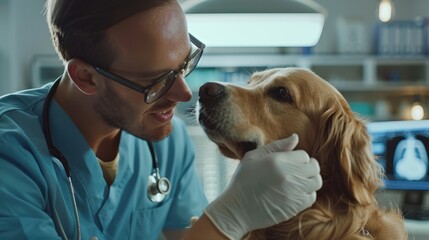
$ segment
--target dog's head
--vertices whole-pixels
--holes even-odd
[[[370,146],[370,140],[364,123],[356,117],[343,97],[334,87],[309,70],[297,68],[276,68],[254,73],[247,86],[243,87],[224,83],[207,83],[201,87],[199,93],[198,120],[210,139],[218,145],[221,152],[227,157],[241,159],[247,151],[281,138],[287,137],[294,133],[298,133],[300,141],[297,147],[306,151],[319,161],[323,182],[323,189],[319,191],[318,198],[345,198],[349,201],[361,204],[368,204],[373,202],[373,193],[380,185],[380,170],[373,157]]]

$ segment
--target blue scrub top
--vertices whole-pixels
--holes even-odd
[[[200,216],[207,203],[199,180],[196,174],[194,163],[195,154],[194,147],[187,133],[185,125],[178,119],[173,119],[173,130],[170,136],[153,144],[159,162],[160,174],[170,180],[172,185],[171,192],[162,203],[152,203],[147,196],[147,187],[148,177],[152,171],[152,161],[147,142],[137,138],[124,131],[120,134],[120,157],[117,175],[111,186],[106,185],[101,168],[94,153],[77,127],[56,102],[52,101],[49,117],[53,142],[66,158],[69,164],[78,208],[82,239],[88,239],[95,236],[99,239],[157,239],[163,229],[182,229],[189,225],[189,221],[192,216]],[[42,116],[43,106],[50,84],[41,88],[28,90],[0,97],[0,239],[59,239],[63,230],[69,239],[77,239],[73,205],[64,169],[59,160],[49,154],[42,128]]]

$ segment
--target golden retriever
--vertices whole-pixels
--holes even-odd
[[[210,139],[218,145],[221,153],[230,158],[241,159],[247,151],[281,138],[287,137],[294,133],[298,134],[300,139],[297,149],[303,149],[312,157],[316,158],[320,164],[323,186],[318,192],[315,204],[289,220],[271,227],[254,231],[248,234],[248,239],[267,239],[344,240],[377,239],[383,240],[408,239],[402,216],[398,210],[385,210],[378,207],[374,193],[382,184],[383,174],[372,153],[370,137],[367,132],[364,121],[355,116],[344,97],[330,84],[309,70],[298,68],[277,68],[254,73],[247,86],[239,86],[230,84],[209,82],[200,88],[197,112],[199,122]]]

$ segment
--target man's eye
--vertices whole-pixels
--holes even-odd
[[[293,99],[289,89],[288,89],[284,87],[274,87],[269,90],[269,95],[274,99],[280,102],[292,103],[293,101]]]

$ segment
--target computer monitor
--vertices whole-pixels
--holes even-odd
[[[417,219],[429,219],[429,209],[423,206],[425,191],[429,191],[429,120],[424,120],[414,121],[408,120],[406,121],[393,121],[371,122],[367,123],[367,128],[372,138],[372,149],[377,160],[384,169],[385,173],[385,189],[404,190],[404,200],[402,208],[406,217]]]

